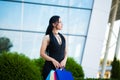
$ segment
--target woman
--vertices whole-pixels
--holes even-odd
[[[49,73],[52,69],[55,70],[57,68],[61,68],[65,67],[67,59],[67,52],[66,45],[66,41],[63,35],[58,32],[60,29],[61,31],[63,24],[62,26],[61,18],[58,16],[52,16],[49,21],[49,24],[47,30],[46,29],[46,34],[43,39],[40,51],[40,56],[45,59],[45,63],[43,68],[43,72],[42,72],[44,80],[45,80]]]

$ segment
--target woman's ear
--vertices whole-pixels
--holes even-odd
[[[52,23],[53,27],[56,27],[58,25],[56,23]]]

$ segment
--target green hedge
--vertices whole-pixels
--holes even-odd
[[[22,54],[18,54],[17,52],[11,53],[13,52],[5,52],[1,54],[0,57],[0,80],[43,80],[42,74],[41,74],[45,60],[41,58],[32,60],[31,60],[27,57]],[[72,72],[73,76],[74,76],[74,80],[79,80],[84,78],[84,73],[81,66],[75,62],[73,58],[68,58],[66,66],[66,69]]]
[[[45,60],[42,58],[38,58],[40,59],[35,59],[31,61],[35,62],[36,66],[40,67],[39,68],[41,79],[43,80],[42,72]]]
[[[19,54],[15,52],[14,53],[8,52],[4,52],[4,53],[0,55],[0,80],[40,80],[40,72],[38,66],[37,67],[33,61],[32,61],[27,57],[21,54]]]
[[[82,68],[80,64],[76,63],[76,61],[72,58],[69,57],[67,60],[66,67],[67,70],[71,71],[73,75],[75,80],[82,79],[84,78],[84,73]]]
[[[120,61],[115,58],[114,59],[112,63],[111,78],[120,80]]]

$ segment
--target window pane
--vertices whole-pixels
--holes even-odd
[[[69,16],[69,24],[68,25],[69,29],[69,33],[72,34],[86,35],[88,27],[90,16],[91,11],[87,10],[82,10],[74,9],[70,9]]]
[[[33,0],[35,1],[31,0],[23,0],[26,1],[31,2],[35,3],[33,2],[37,3],[50,4],[55,5],[59,5],[68,6],[69,2],[69,0]]]
[[[7,28],[10,29],[8,28],[13,29],[20,29],[21,23],[21,4],[8,2],[4,2],[0,1],[0,9],[1,7],[0,12],[0,28]]]
[[[92,7],[94,0],[25,0],[24,1],[36,3],[50,4],[56,5],[69,6],[74,7],[87,8],[92,9]],[[23,0],[21,0],[22,2]],[[19,1],[20,1],[20,0],[19,0]]]
[[[68,55],[72,57],[74,57],[75,60],[79,63],[80,63],[80,58],[82,57],[82,53],[84,46],[85,37],[75,36],[69,36],[68,39]]]
[[[15,51],[19,53],[22,53],[31,58],[39,58],[40,56],[40,48],[42,40],[42,38],[44,35],[45,34],[33,33],[20,32],[6,31],[0,31],[2,34],[0,34],[2,37],[4,36],[9,38],[13,45],[13,48],[12,46],[11,51]]]
[[[70,1],[73,5],[73,6],[77,5],[77,7],[86,8],[92,9],[93,4],[94,0],[70,0]]]

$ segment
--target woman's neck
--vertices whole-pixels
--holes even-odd
[[[54,35],[57,35],[58,34],[58,30],[53,29],[53,31],[52,31]]]

